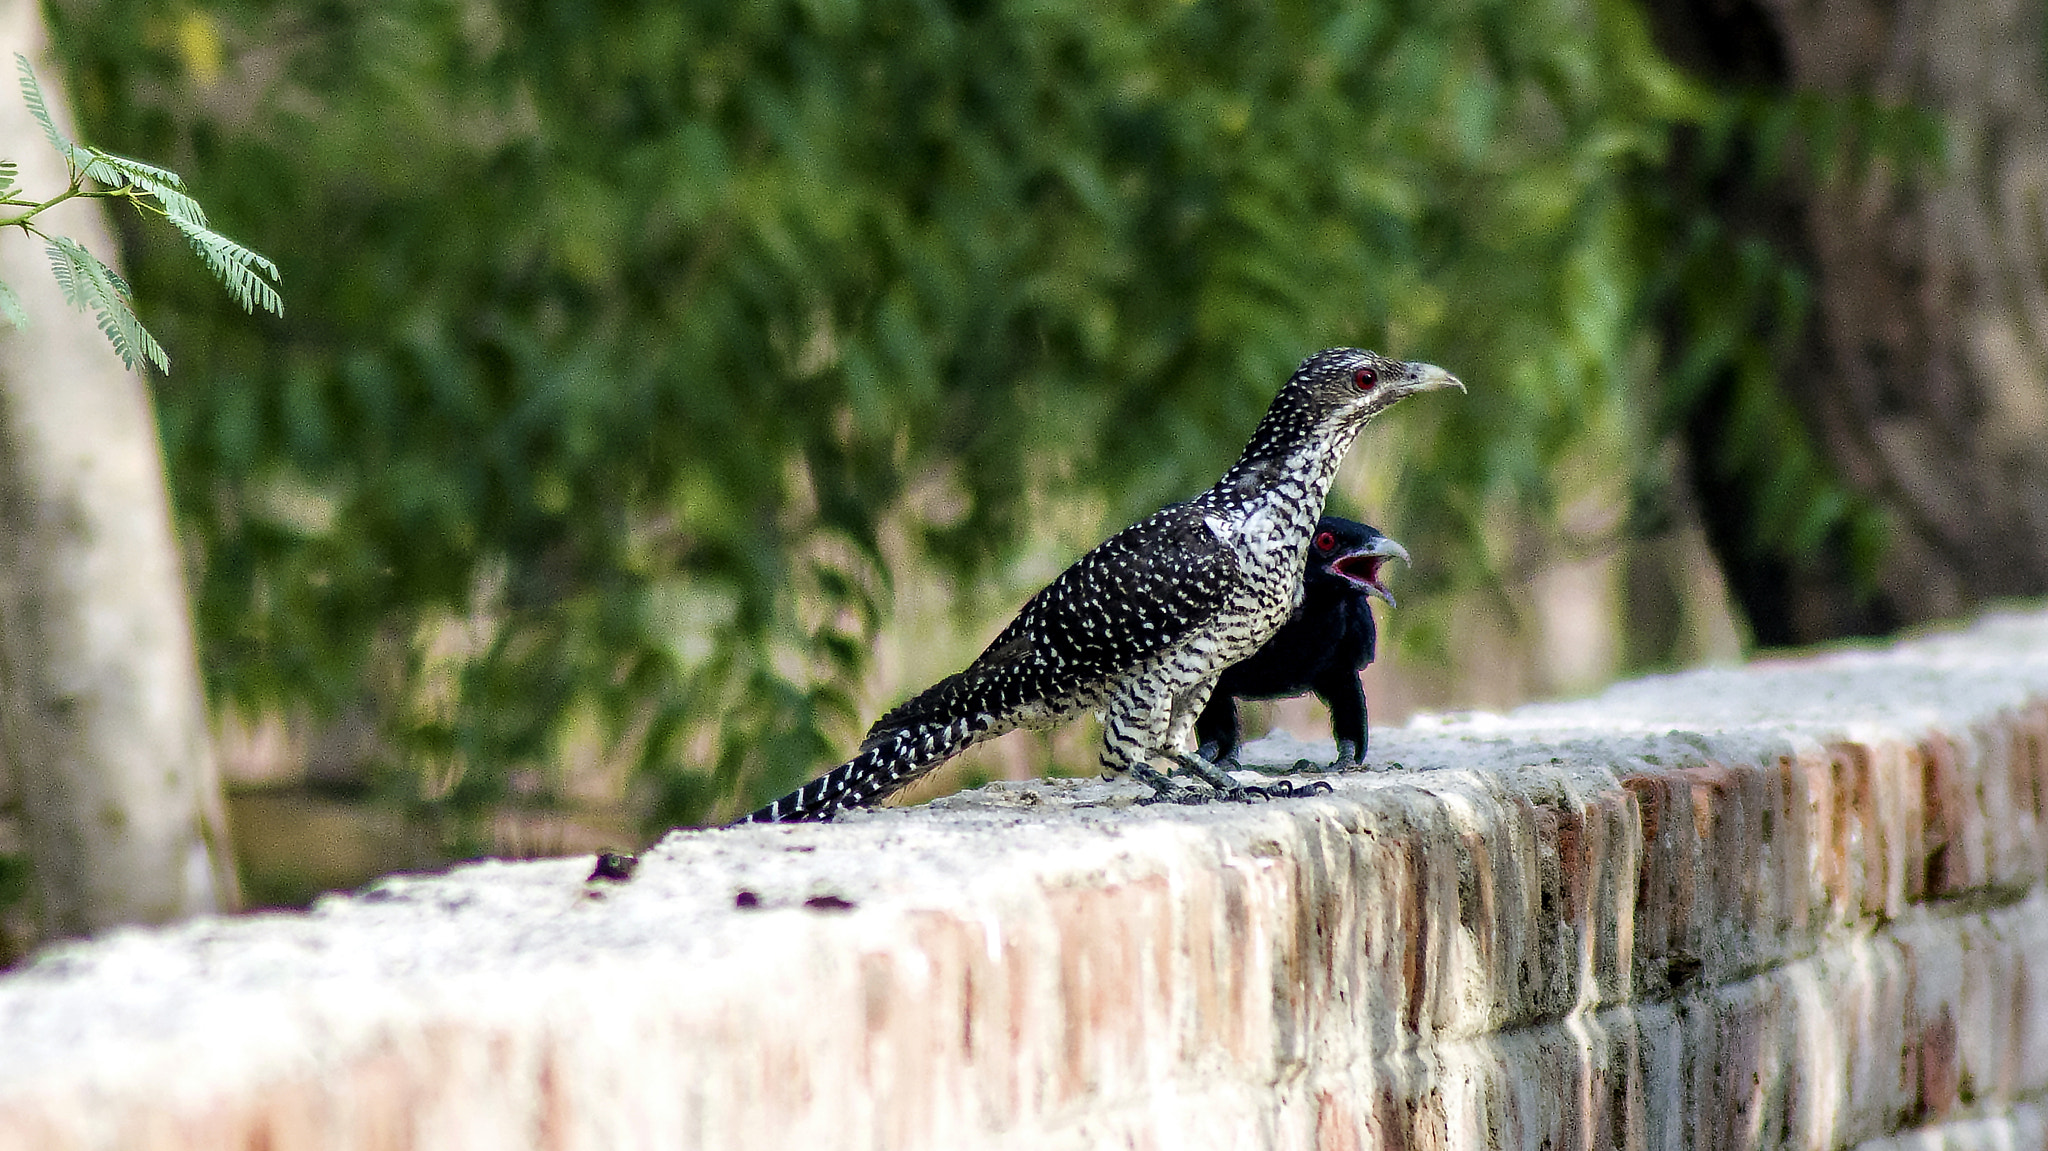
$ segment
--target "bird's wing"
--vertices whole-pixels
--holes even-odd
[[[1107,680],[1170,648],[1204,626],[1221,611],[1242,572],[1235,556],[1208,526],[1197,506],[1177,503],[1111,537],[1075,563],[1025,605],[1017,618],[991,648],[992,653],[1019,637],[1027,639],[1033,652],[1048,655],[1067,676],[1084,681]]]
[[[870,729],[864,747],[893,732],[944,716],[981,713],[1001,722],[1024,709],[1094,705],[1122,675],[1202,628],[1221,611],[1241,571],[1235,558],[1192,505],[1178,503],[1116,534],[1083,556],[1024,605],[1019,614],[971,665],[885,715]]]

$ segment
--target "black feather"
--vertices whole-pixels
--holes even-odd
[[[1254,654],[1225,670],[1195,726],[1201,756],[1217,764],[1234,765],[1242,739],[1236,700],[1288,698],[1312,691],[1327,706],[1338,751],[1337,767],[1362,763],[1368,744],[1367,702],[1358,673],[1376,657],[1376,628],[1370,605],[1371,592],[1333,570],[1333,564],[1351,557],[1369,556],[1384,559],[1391,543],[1375,527],[1327,515],[1318,522],[1316,540],[1305,563],[1303,600],[1285,624]],[[1321,546],[1327,536],[1333,546]]]

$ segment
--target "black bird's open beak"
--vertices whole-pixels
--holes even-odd
[[[1363,547],[1335,557],[1326,566],[1326,570],[1372,596],[1382,599],[1391,607],[1397,606],[1395,598],[1382,579],[1381,570],[1386,559],[1397,558],[1405,564],[1409,562],[1409,555],[1402,546],[1390,538],[1380,537]]]

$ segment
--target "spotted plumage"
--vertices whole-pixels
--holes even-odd
[[[1021,727],[1043,728],[1094,710],[1103,714],[1102,770],[1138,776],[1162,798],[1188,802],[1203,797],[1180,787],[1150,764],[1155,757],[1171,758],[1197,772],[1218,795],[1244,794],[1227,775],[1183,750],[1220,671],[1252,653],[1287,620],[1301,594],[1303,561],[1337,466],[1370,417],[1411,393],[1464,385],[1439,367],[1396,361],[1354,349],[1332,349],[1307,358],[1277,396],[1239,459],[1209,491],[1167,507],[1099,544],[1028,601],[1012,622],[974,662],[886,714],[870,729],[855,757],[746,818],[754,823],[822,820],[843,809],[876,803],[973,744]]]

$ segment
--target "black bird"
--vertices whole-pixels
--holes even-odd
[[[1380,569],[1390,557],[1408,562],[1406,550],[1372,526],[1327,515],[1320,520],[1305,563],[1303,599],[1285,624],[1256,653],[1223,671],[1194,728],[1200,756],[1225,769],[1235,769],[1242,735],[1236,700],[1286,698],[1313,691],[1328,708],[1337,749],[1336,769],[1362,763],[1368,744],[1367,705],[1358,673],[1375,658],[1376,629],[1369,603],[1374,596],[1393,606],[1396,600],[1383,581]],[[1302,760],[1296,771],[1316,766]]]
[[[1206,796],[1177,785],[1150,764],[1155,757],[1172,758],[1209,783],[1213,794],[1240,798],[1247,793],[1221,770],[1183,749],[1221,671],[1256,650],[1286,621],[1302,594],[1302,567],[1335,470],[1368,419],[1408,395],[1463,385],[1442,368],[1345,348],[1319,352],[1302,363],[1279,393],[1239,458],[1214,487],[1191,500],[1167,507],[1099,544],[1027,602],[1016,618],[973,663],[884,715],[869,731],[855,757],[749,816],[742,823],[823,820],[844,809],[874,804],[977,742],[1023,727],[1044,728],[1094,710],[1104,715],[1101,769],[1107,775],[1130,773],[1154,788],[1156,798],[1193,803]]]

